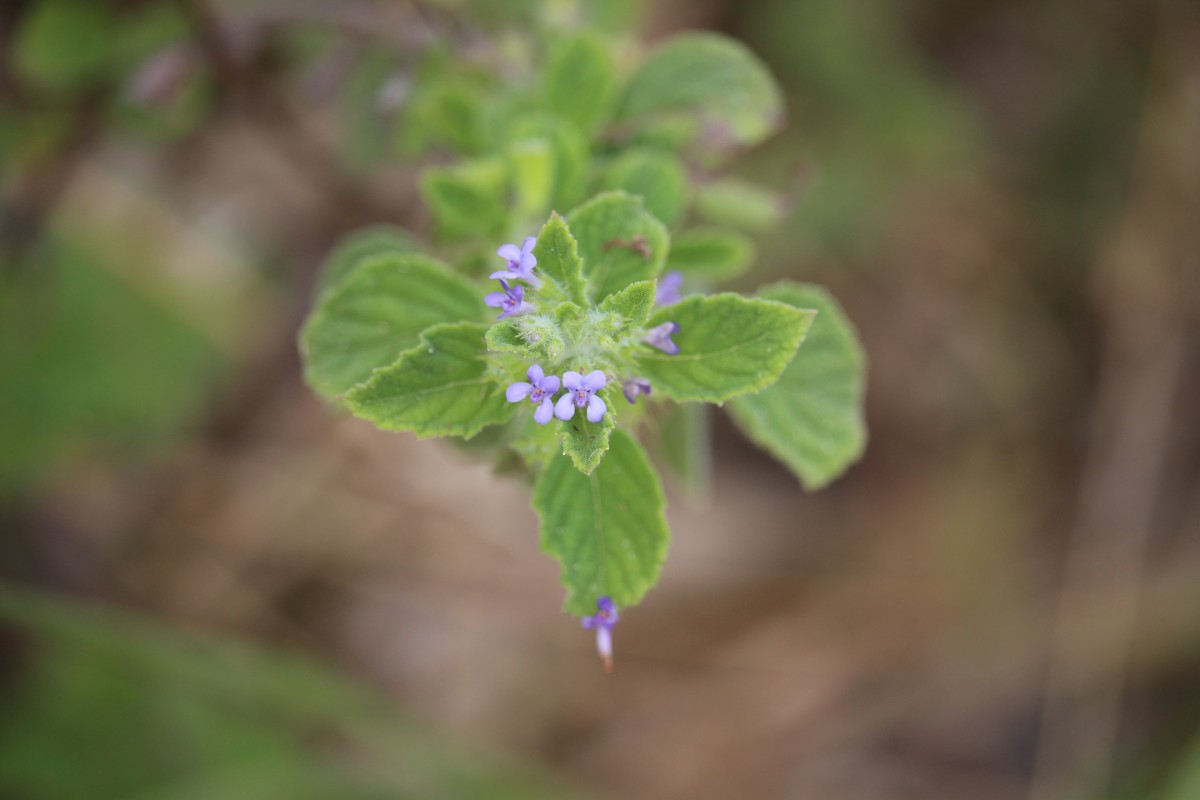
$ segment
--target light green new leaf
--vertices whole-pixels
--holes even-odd
[[[622,430],[612,432],[611,446],[602,463],[588,476],[578,471],[566,457],[553,459],[538,479],[532,502],[541,519],[541,549],[558,560],[562,568],[561,579],[568,592],[564,610],[579,615],[595,613],[597,597],[608,595],[620,608],[634,604],[657,582],[667,550],[669,535],[664,511],[665,503],[660,481],[639,443]]]
[[[581,305],[586,303],[584,282],[582,276],[582,262],[576,241],[563,218],[554,212],[540,231],[533,254],[537,260],[536,273],[546,285],[537,293],[551,300],[567,300]]]
[[[715,283],[729,281],[743,274],[755,258],[755,246],[748,237],[735,232],[712,228],[699,228],[685,231],[674,236],[665,270],[679,272],[687,278],[706,283]]]
[[[507,217],[507,194],[508,170],[501,160],[475,160],[460,163],[450,167],[431,168],[421,175],[420,190],[422,197],[432,212],[441,233],[447,236],[497,236],[502,233]]]
[[[610,165],[603,178],[603,188],[620,190],[642,197],[648,210],[657,218],[668,226],[674,226],[680,221],[690,201],[690,189],[685,168],[680,160],[667,152],[646,148],[627,151]]]
[[[867,438],[863,412],[865,357],[851,325],[834,299],[821,287],[785,282],[763,289],[762,296],[797,307],[815,309],[818,313],[807,339],[776,384],[756,395],[735,400],[728,406],[733,419],[749,438],[787,465],[808,489],[817,489],[829,483],[862,455]]]
[[[782,95],[769,71],[753,53],[739,42],[711,33],[693,33],[674,37],[655,51],[632,77],[619,104],[616,118],[618,122],[634,123],[657,114],[694,110],[726,128],[734,143],[749,145],[759,142],[781,124],[783,119]]]
[[[575,126],[566,120],[550,114],[534,114],[524,113],[511,123],[509,130],[510,153],[515,146],[517,155],[522,148],[539,147],[544,148],[546,157],[546,174],[534,182],[546,182],[539,190],[543,196],[541,207],[520,209],[541,218],[553,207],[568,207],[579,202],[584,197],[589,161],[588,141]],[[526,203],[533,201],[537,192],[525,191],[518,194],[527,195]]]
[[[546,67],[545,90],[547,108],[577,126],[581,131],[590,132],[610,113],[617,80],[616,69],[608,48],[602,38],[586,33],[579,33],[557,42]]]
[[[611,327],[603,331],[611,336],[619,338],[644,325],[649,318],[654,306],[657,287],[657,281],[639,281],[614,294],[608,296],[600,305],[599,310],[612,316],[610,323]]]
[[[488,349],[495,352],[508,352],[538,361],[544,360],[557,361],[565,347],[557,321],[552,316],[536,314],[524,314],[498,322],[488,329],[485,339]]]
[[[435,326],[425,331],[416,347],[408,351],[393,365],[377,370],[368,381],[347,394],[345,400],[351,412],[385,430],[415,432],[419,438],[434,436],[472,436],[486,426],[503,422],[511,417],[515,407],[506,401],[502,386],[488,374],[484,353],[485,325],[465,322]]]
[[[317,293],[322,294],[336,286],[356,268],[376,256],[392,254],[417,252],[419,248],[416,242],[408,232],[398,227],[387,225],[374,225],[353,232],[339,241],[322,266]]]
[[[599,195],[569,213],[567,220],[583,260],[583,273],[588,282],[593,301],[597,302],[635,282],[656,278],[659,274],[669,249],[669,237],[665,227],[646,210],[641,199],[622,192],[608,192]]]
[[[636,357],[643,376],[650,380],[655,390],[677,401],[723,402],[736,396],[759,391],[775,382],[793,357],[808,330],[815,312],[794,308],[781,302],[745,298],[735,294],[727,293],[711,296],[693,296],[659,310],[648,324],[654,326],[670,321],[678,324],[680,329],[672,338],[681,351],[671,356],[647,345]]]
[[[414,254],[395,253],[371,257],[322,295],[300,333],[300,345],[307,383],[329,400],[367,379],[374,369],[394,363],[403,352],[417,343],[420,332],[437,323],[480,319],[484,306],[476,288],[432,259]]]
[[[598,424],[587,421],[585,409],[578,409],[572,420],[561,422],[562,453],[569,457],[576,468],[585,475],[592,473],[600,463],[609,447],[610,435],[615,425],[615,417],[610,396],[602,396],[609,410]]]
[[[787,202],[781,194],[759,185],[735,178],[728,178],[701,185],[697,190],[695,208],[697,214],[714,223],[736,227],[751,231],[765,231],[781,221],[787,210]]]

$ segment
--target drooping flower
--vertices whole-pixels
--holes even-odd
[[[593,615],[582,617],[581,622],[583,628],[596,631],[597,650],[604,664],[606,672],[612,672],[612,629],[619,621],[619,616],[617,608],[609,596],[600,596],[597,601],[597,613]]]
[[[485,298],[485,304],[491,307],[499,308],[503,311],[496,319],[502,319],[509,316],[530,312],[534,310],[534,306],[523,299],[524,293],[524,287],[518,286],[510,286],[505,280],[501,279],[502,292],[489,293]]]
[[[532,364],[527,371],[528,382],[514,382],[506,388],[506,397],[508,401],[514,403],[526,398],[537,407],[534,413],[536,423],[544,425],[549,422],[553,414],[553,403],[551,396],[560,389],[560,380],[558,376],[552,375],[546,376],[540,365]]]
[[[589,422],[596,423],[602,420],[607,410],[606,403],[594,394],[606,385],[607,379],[603,372],[596,370],[584,377],[579,372],[569,371],[563,374],[562,384],[568,391],[555,403],[554,414],[560,419],[566,421],[572,419],[577,408],[587,408],[586,415]]]
[[[622,382],[623,393],[630,404],[634,404],[638,395],[644,395],[649,396],[651,393],[651,385],[649,381],[643,378],[634,377],[627,379]]]
[[[665,353],[673,355],[681,352],[678,346],[669,338],[680,330],[680,326],[674,322],[666,322],[648,331],[643,338],[644,342],[659,349]]]
[[[658,280],[656,289],[655,306],[666,306],[679,302],[682,296],[680,291],[684,278],[683,274],[677,271],[671,271]]]
[[[511,243],[502,245],[497,251],[497,255],[507,260],[506,269],[492,273],[489,278],[506,278],[511,281],[516,280],[524,280],[535,288],[540,287],[540,279],[532,272],[537,263],[536,257],[532,254],[532,250],[536,244],[536,238],[531,236],[526,238],[521,248]]]

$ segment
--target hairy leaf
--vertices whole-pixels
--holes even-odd
[[[641,373],[652,382],[653,389],[677,401],[722,402],[736,396],[758,391],[774,383],[795,354],[809,327],[815,312],[797,309],[781,302],[746,298],[727,292],[713,296],[693,296],[659,310],[649,322],[653,327],[671,320],[681,327],[672,338],[681,351],[671,356],[647,345],[637,358]]]
[[[416,344],[421,331],[437,323],[479,319],[484,306],[476,288],[431,259],[416,254],[394,254],[371,257],[323,295],[301,331],[300,342],[307,383],[326,398],[333,399],[370,376],[374,369],[392,364],[406,350]]]
[[[370,380],[346,394],[346,404],[353,413],[385,430],[412,431],[422,438],[433,436],[472,436],[484,427],[506,421],[513,414],[513,407],[505,398],[503,388],[487,371],[487,364],[483,357],[486,325],[461,322],[435,326],[424,332],[418,345],[404,354],[394,365],[375,371]]]
[[[374,225],[353,232],[340,240],[323,264],[318,284],[318,294],[322,294],[336,286],[356,268],[377,256],[404,253],[413,253],[418,251],[417,243],[407,231],[391,225]]]
[[[600,311],[614,315],[610,330],[604,331],[613,337],[621,337],[644,325],[649,318],[654,306],[657,281],[639,281],[614,294],[608,296],[600,305]]]
[[[657,581],[667,550],[669,535],[664,512],[665,502],[659,479],[640,445],[627,433],[615,429],[607,456],[589,476],[579,472],[566,457],[553,459],[537,480],[532,502],[541,519],[540,548],[558,560],[562,568],[561,579],[568,592],[564,610],[579,615],[594,613],[597,597],[609,595],[619,607],[635,604]]]
[[[586,303],[585,288],[582,276],[582,262],[576,241],[562,217],[553,213],[540,232],[533,253],[537,260],[536,274],[548,285],[538,292],[552,301],[566,300],[579,304]]]
[[[669,237],[664,226],[647,211],[641,199],[622,192],[607,192],[597,196],[568,214],[567,220],[583,260],[583,274],[588,281],[592,299],[597,302],[637,281],[652,279],[659,275],[669,248]]]
[[[829,483],[860,457],[867,441],[863,412],[865,357],[851,325],[834,299],[821,287],[785,282],[763,289],[761,296],[799,308],[817,309],[817,315],[807,339],[778,382],[757,395],[737,399],[728,406],[733,419],[749,438],[787,465],[808,489],[817,489]]]
[[[580,472],[586,475],[592,473],[600,463],[609,447],[610,435],[615,425],[615,416],[609,391],[598,393],[608,406],[608,411],[598,424],[587,421],[585,409],[579,409],[571,420],[561,422],[562,451]]]

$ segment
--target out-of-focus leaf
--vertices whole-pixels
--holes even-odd
[[[551,210],[567,208],[579,202],[583,197],[586,186],[589,153],[587,141],[576,127],[568,121],[549,114],[523,114],[510,125],[510,153],[520,154],[523,149],[544,148],[548,170],[544,194],[540,204],[523,210],[540,218]]]
[[[390,225],[374,225],[352,232],[339,241],[324,262],[318,280],[317,295],[323,294],[338,285],[356,269],[377,256],[417,253],[420,249],[414,238],[406,230]]]
[[[616,159],[608,168],[603,179],[603,188],[620,190],[643,198],[648,211],[669,227],[675,226],[682,218],[690,201],[690,188],[684,166],[678,158],[666,152],[643,148],[628,151]]]
[[[421,177],[420,186],[422,197],[434,215],[440,233],[447,237],[457,236],[471,238],[498,236],[502,234],[508,215],[508,170],[504,161],[499,159],[464,161],[453,166],[428,169]]]
[[[672,471],[694,496],[702,495],[707,491],[711,482],[711,449],[710,412],[707,406],[697,403],[683,403],[671,409],[662,417],[658,431],[658,450]]]
[[[820,287],[783,282],[764,288],[760,296],[798,308],[816,310],[817,314],[807,338],[776,384],[753,396],[735,399],[728,408],[734,420],[750,439],[787,465],[808,489],[818,489],[829,483],[861,456],[867,439],[862,407],[865,382],[865,358],[853,329],[835,300]]]
[[[582,32],[557,39],[545,70],[545,96],[548,109],[574,124],[582,131],[589,133],[605,120],[610,111],[617,83],[616,69],[607,45],[603,39],[590,33]]]
[[[728,178],[700,185],[697,190],[695,205],[696,213],[714,223],[736,227],[751,231],[765,231],[782,220],[787,208],[785,200],[780,194],[761,186],[735,178]]]
[[[739,42],[712,33],[691,33],[672,38],[654,52],[632,77],[618,106],[616,121],[636,125],[643,119],[661,113],[692,111],[700,112],[708,123],[721,126],[731,143],[750,145],[759,142],[783,122],[782,95],[769,71],[755,55]]]
[[[712,228],[701,228],[683,231],[674,236],[665,271],[679,271],[685,278],[706,284],[726,282],[738,277],[748,269],[755,256],[754,242],[740,233]]]

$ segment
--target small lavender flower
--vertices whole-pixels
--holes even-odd
[[[619,621],[619,616],[617,608],[609,596],[601,596],[597,601],[597,611],[595,615],[586,616],[581,619],[582,627],[589,630],[594,629],[596,633],[597,650],[604,664],[606,672],[612,672],[612,640],[611,633],[612,629]]]
[[[644,395],[649,396],[651,393],[651,385],[649,381],[643,378],[636,377],[627,379],[621,383],[626,398],[630,404],[634,404],[638,395]]]
[[[569,371],[563,374],[562,383],[569,391],[555,403],[554,414],[560,419],[566,421],[572,419],[577,408],[587,408],[586,415],[589,422],[596,423],[602,420],[607,410],[606,403],[594,393],[606,385],[607,379],[603,372],[596,370],[584,377],[579,372]]]
[[[669,338],[674,334],[679,332],[680,326],[674,322],[666,322],[648,331],[643,338],[644,342],[653,346],[668,354],[674,355],[680,353],[680,348]]]
[[[489,293],[485,298],[485,304],[491,307],[499,308],[503,311],[496,319],[502,319],[509,316],[530,312],[535,309],[533,305],[523,300],[524,287],[518,286],[510,286],[505,280],[501,279],[502,292]]]
[[[506,278],[510,280],[524,280],[535,288],[540,287],[540,279],[532,273],[537,263],[536,257],[532,254],[532,250],[536,244],[536,238],[531,236],[525,239],[522,247],[518,249],[515,244],[504,244],[497,250],[497,254],[507,260],[506,269],[491,274],[488,278]]]
[[[537,424],[546,425],[550,420],[553,413],[553,403],[551,396],[560,389],[560,378],[554,375],[546,376],[539,364],[532,364],[527,371],[528,382],[514,382],[507,387],[506,394],[507,400],[512,403],[518,402],[527,397],[531,403],[537,406],[533,416]]]
[[[655,305],[666,306],[679,302],[682,296],[680,291],[684,278],[683,274],[677,271],[670,271],[657,282]]]

